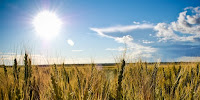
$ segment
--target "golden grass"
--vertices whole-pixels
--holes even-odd
[[[99,69],[99,66],[93,64],[89,65],[75,66],[56,65],[51,65],[47,67],[40,67],[32,65],[29,60],[25,65],[29,70],[25,71],[25,66],[17,66],[18,69],[20,67],[19,78],[18,83],[16,83],[14,75],[17,73],[14,69],[14,67],[8,67],[0,68],[0,99],[11,100],[19,99],[50,100],[112,100],[116,99],[121,100],[140,100],[165,99],[169,100],[176,99],[199,99],[200,89],[199,87],[200,81],[199,67],[197,63],[182,63],[174,64],[176,63],[160,64],[149,64],[140,62],[133,64],[129,64],[117,66],[101,66]],[[29,76],[25,78],[24,75],[29,75]],[[24,73],[27,72],[27,74]]]

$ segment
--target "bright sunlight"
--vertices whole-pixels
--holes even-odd
[[[37,17],[36,15],[33,21],[33,23],[35,30],[39,36],[43,38],[43,39],[47,39],[48,40],[54,37],[59,34],[59,33],[61,29],[62,22],[61,21],[56,15],[55,13],[48,11],[43,11],[39,13],[38,12]]]

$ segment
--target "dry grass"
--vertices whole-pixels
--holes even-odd
[[[112,100],[116,99],[121,100],[141,100],[164,99],[170,100],[175,99],[199,99],[200,90],[199,86],[200,82],[199,66],[197,63],[163,64],[149,64],[140,62],[133,64],[126,64],[123,61],[119,68],[118,65],[114,66],[107,66],[99,68],[97,65],[93,64],[89,65],[77,66],[66,67],[64,64],[58,67],[56,64],[46,67],[40,67],[31,65],[31,58],[30,60],[27,54],[24,59],[24,66],[18,66],[16,60],[13,67],[5,67],[0,68],[0,99],[9,100],[18,100],[23,99],[27,100],[31,99],[36,100],[87,100]]]

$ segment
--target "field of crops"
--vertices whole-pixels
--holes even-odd
[[[0,69],[0,100],[18,100],[22,99],[27,100],[155,100],[153,99],[160,100],[170,100],[174,99],[178,100],[189,99],[200,99],[200,78],[199,67],[198,63],[179,63],[177,64],[173,63],[161,64],[157,63],[151,64],[140,62],[128,64],[123,60],[118,65],[118,63],[114,66],[101,66],[93,64],[89,65],[78,66],[74,65],[70,66],[60,65],[59,66],[55,64],[47,67],[39,67],[31,64],[31,61],[26,53],[24,59],[24,66],[18,66],[16,58],[13,62],[15,64],[11,67],[2,66]]]

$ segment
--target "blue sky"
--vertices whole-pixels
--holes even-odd
[[[31,54],[35,64],[44,63],[62,63],[63,61],[66,63],[90,63],[92,59],[95,63],[104,63],[115,62],[115,57],[119,57],[123,52],[126,43],[127,53],[127,59],[133,61],[140,58],[145,61],[157,61],[159,58],[162,61],[191,61],[198,60],[200,55],[199,48],[200,50],[200,9],[199,7],[200,1],[198,0],[128,0],[124,1],[120,0],[52,0],[30,0],[32,1],[24,0],[0,0],[0,53],[1,59],[0,63],[12,64],[12,60],[16,57],[20,60],[23,60],[22,55],[25,50]],[[38,36],[32,23],[36,15],[45,10],[54,12],[62,22],[62,28],[58,35],[53,38],[46,40]]]

